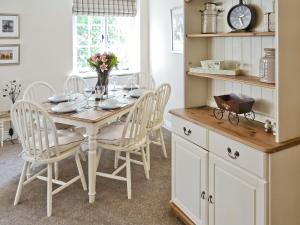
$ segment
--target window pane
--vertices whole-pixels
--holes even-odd
[[[108,23],[108,29],[107,33],[108,35],[108,51],[114,52],[118,56],[119,62],[119,69],[128,69],[130,62],[130,41],[132,33],[131,29],[132,27],[130,18],[120,17],[111,17],[107,19]]]
[[[104,37],[105,39],[104,32],[106,32],[102,29],[101,28],[103,27],[97,26],[92,26],[90,33],[91,32],[90,36],[91,34],[91,45],[99,45],[104,44]]]
[[[83,25],[79,25],[78,27],[77,25],[77,44],[80,45],[88,45],[88,26]]]
[[[77,24],[88,24],[88,17],[86,16],[77,16]]]
[[[95,16],[96,17],[92,17],[92,24],[94,24],[101,25],[103,22],[103,17]]]
[[[91,55],[94,55],[98,53],[103,52],[103,49],[102,49],[98,47],[92,47],[91,50]]]
[[[108,25],[113,25],[117,24],[117,17],[108,17],[107,21],[108,23]]]
[[[117,27],[113,26],[108,26],[108,40],[107,40],[109,45],[113,45],[118,42],[119,36]]]
[[[90,57],[88,48],[78,48],[77,53],[77,67],[79,68],[83,68],[88,66],[87,63],[87,59]]]
[[[119,64],[119,69],[124,69],[129,68],[132,59],[137,57],[132,57],[132,52],[136,52],[131,48],[135,48],[134,43],[132,43],[133,27],[132,18],[122,17],[108,17],[108,18],[96,16],[76,16],[76,31],[78,32],[74,33],[75,47],[74,52],[77,68],[79,71],[82,70],[90,69],[87,64],[87,58],[94,54],[98,53],[107,52],[112,52],[116,54],[120,63]]]

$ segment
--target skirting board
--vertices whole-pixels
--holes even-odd
[[[194,223],[186,216],[184,212],[177,207],[173,202],[170,202],[171,213],[186,225],[195,225],[195,223]]]
[[[169,131],[171,132],[172,128],[171,121],[167,120],[164,120],[163,127]]]

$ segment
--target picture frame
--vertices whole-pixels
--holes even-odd
[[[0,66],[7,65],[19,65],[20,63],[20,45],[18,44],[6,44],[4,45],[0,45]]]
[[[184,43],[184,18],[183,7],[175,7],[170,10],[171,15],[171,19],[172,39],[172,47],[171,45],[172,51],[173,53],[177,53],[181,54],[183,53]]]
[[[19,38],[20,34],[20,22],[19,15],[17,14],[0,14],[0,38],[2,39],[6,39]]]

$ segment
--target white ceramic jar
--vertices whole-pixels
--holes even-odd
[[[265,51],[265,56],[261,58],[260,63],[260,81],[266,83],[271,83],[271,84],[275,83],[275,49],[273,48],[267,48],[263,50]]]
[[[208,3],[205,3],[205,10],[200,10],[202,17],[201,16],[202,22],[202,27],[201,29],[202,33],[217,33],[217,16],[222,12],[223,12],[222,10],[218,10],[217,7],[217,3],[210,2],[206,2]]]

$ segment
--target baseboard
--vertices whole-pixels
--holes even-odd
[[[163,127],[169,131],[171,131],[172,125],[171,126],[171,121],[167,120],[164,120],[164,122]]]
[[[195,223],[193,223],[189,217],[180,209],[172,202],[170,202],[170,206],[172,214],[176,217],[186,225],[195,225]]]

